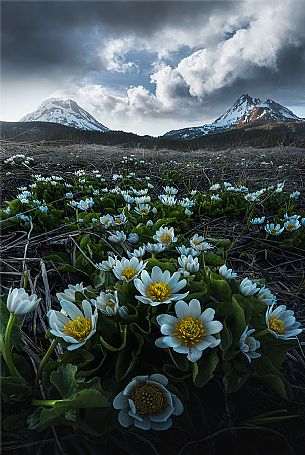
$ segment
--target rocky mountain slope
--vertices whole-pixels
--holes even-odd
[[[102,132],[109,131],[109,129],[99,122],[90,114],[82,108],[74,101],[70,99],[65,100],[56,98],[49,98],[42,103],[35,111],[27,115],[20,120],[22,122],[33,122],[37,121],[42,122],[48,122],[57,123],[66,126],[77,128],[83,130],[98,131]]]

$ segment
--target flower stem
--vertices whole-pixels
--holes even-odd
[[[28,282],[28,274],[27,270],[24,270],[23,277],[23,288],[26,290]]]
[[[58,402],[63,402],[67,400],[32,400],[32,406],[47,406],[52,407]]]
[[[3,353],[5,361],[10,372],[11,376],[17,377],[21,377],[14,364],[13,357],[12,353],[11,340],[12,329],[16,318],[14,314],[10,312],[10,315],[8,323],[6,328],[4,346],[4,351]]]
[[[38,368],[35,380],[35,387],[38,387],[40,377],[41,377],[43,370],[49,358],[53,352],[58,343],[58,340],[54,339],[48,349],[41,361]]]
[[[267,328],[263,330],[256,334],[255,333],[255,338],[261,337],[267,334],[268,332],[269,334],[269,329]]]
[[[5,345],[4,340],[2,334],[0,334],[0,351],[2,354],[5,361],[6,361],[5,356]]]

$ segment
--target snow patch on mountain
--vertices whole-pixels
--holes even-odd
[[[70,99],[65,100],[56,98],[49,98],[42,103],[35,111],[23,117],[20,121],[25,122],[31,122],[35,121],[59,123],[59,124],[84,130],[98,131],[103,132],[108,131],[109,129],[96,120],[92,115],[82,108],[74,101]]]
[[[213,122],[213,125],[219,127],[224,128],[228,128],[242,120],[244,123],[248,121],[249,116],[252,110],[260,101],[258,98],[253,98],[248,95],[242,95],[227,112]]]
[[[243,94],[226,112],[212,123],[197,127],[193,127],[169,131],[164,136],[176,139],[192,139],[216,132],[220,132],[231,128],[248,124],[278,121],[303,121],[305,120],[297,116],[287,108],[272,100],[268,99],[262,102],[259,98],[253,98],[247,94]]]

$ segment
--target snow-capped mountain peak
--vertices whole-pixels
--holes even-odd
[[[253,98],[247,94],[243,94],[233,105],[230,109],[227,110],[225,114],[224,114],[213,122],[213,125],[220,128],[228,128],[237,123],[241,121],[243,122],[247,122],[251,110],[261,101],[257,98]]]
[[[250,121],[266,121],[287,120],[302,120],[287,108],[274,101],[268,98],[265,102],[259,102],[255,107],[251,113]]]
[[[74,101],[70,99],[49,98],[43,102],[35,111],[25,116],[19,121],[26,122],[38,121],[58,123],[63,125],[80,129],[104,132],[109,130],[109,129],[96,120],[92,115],[82,108]]]
[[[263,102],[258,98],[253,98],[247,94],[243,94],[226,112],[212,123],[196,127],[185,128],[180,130],[174,130],[165,134],[165,136],[177,139],[191,139],[217,132],[221,132],[234,127],[240,127],[249,124],[257,124],[284,121],[303,121],[305,120],[297,116],[287,108],[276,102],[270,99]]]

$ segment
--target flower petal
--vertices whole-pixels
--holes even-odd
[[[207,308],[202,314],[200,317],[200,319],[204,324],[213,320],[215,314],[215,310],[211,308]]]
[[[165,386],[168,384],[168,380],[164,375],[157,373],[150,375],[149,378],[150,381],[154,381],[159,383]]]
[[[222,322],[214,320],[216,321],[207,322],[205,325],[206,335],[212,335],[220,332],[223,328]]]
[[[175,311],[178,318],[181,319],[188,316],[189,314],[190,309],[188,305],[185,301],[181,300],[179,300],[175,305]]]
[[[189,361],[194,362],[195,362],[201,358],[202,354],[202,350],[201,350],[196,347],[192,347],[187,357]]]
[[[193,299],[189,301],[190,312],[194,318],[199,318],[201,314],[201,305],[198,299]]]
[[[183,413],[184,409],[184,407],[180,399],[174,394],[172,394],[173,406],[174,406],[173,415],[181,415]]]
[[[83,317],[83,314],[75,304],[66,300],[62,300],[60,303],[60,304],[63,309],[72,320],[78,319],[76,318],[78,317]]]
[[[131,425],[132,425],[133,421],[132,417],[129,416],[127,410],[125,409],[123,409],[119,412],[118,417],[118,418],[120,425],[126,428]]]
[[[156,319],[158,324],[161,326],[161,325],[166,324],[173,324],[177,322],[177,318],[171,315],[165,314],[160,314],[162,315],[158,315]]]
[[[150,430],[151,428],[151,422],[149,418],[146,418],[141,421],[135,420],[134,423],[135,427],[139,428],[143,430]]]
[[[114,410],[115,409],[123,409],[128,408],[128,400],[126,396],[124,396],[123,392],[121,392],[114,398],[113,403]]]

